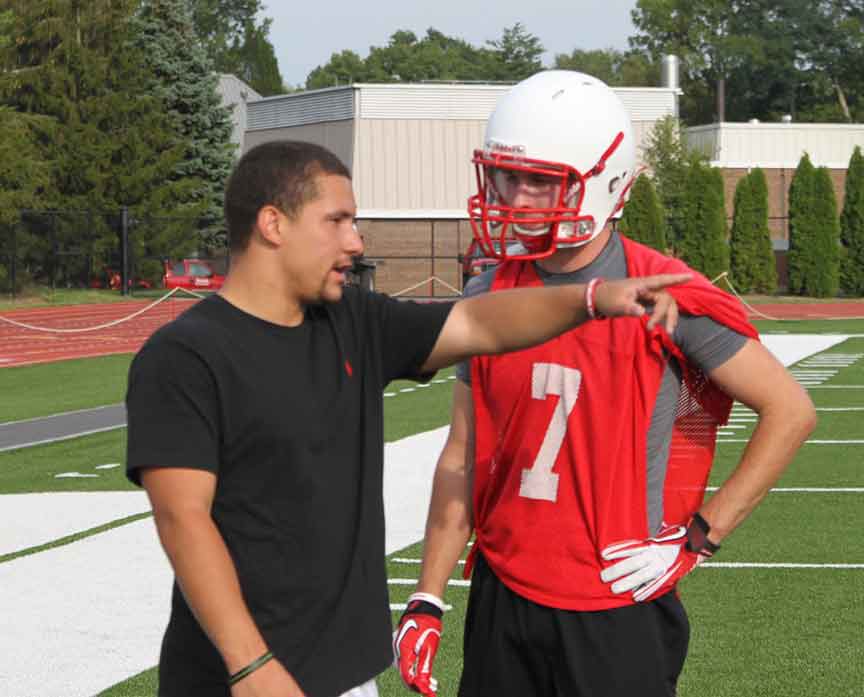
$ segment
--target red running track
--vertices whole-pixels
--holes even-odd
[[[177,316],[194,303],[195,299],[172,297],[132,319],[108,328],[76,333],[46,332],[16,327],[3,319],[44,328],[59,329],[76,329],[93,327],[130,316],[148,306],[150,301],[101,304],[91,304],[17,310],[0,313],[0,368],[114,354],[135,352],[156,329]],[[773,318],[788,319],[864,318],[864,301],[824,303],[775,303],[754,305],[755,310]],[[747,310],[751,318],[758,319],[759,315]]]
[[[151,305],[153,301],[74,305],[9,311],[0,313],[0,368],[114,354],[135,352],[156,329],[177,316],[198,300],[172,297],[131,319],[106,328],[69,333],[31,329],[16,326],[7,320],[46,329],[80,329],[100,326],[132,315]]]
[[[864,302],[858,301],[849,301],[847,302],[806,303],[779,303],[757,304],[751,305],[757,312],[778,319],[841,319],[864,318]],[[761,319],[762,317],[748,308],[748,314],[751,319]]]

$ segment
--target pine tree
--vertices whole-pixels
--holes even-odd
[[[771,293],[776,289],[776,270],[768,226],[767,207],[767,187],[764,174],[761,169],[757,168],[737,183],[734,200],[734,214],[730,240],[730,267],[731,279],[737,289],[742,292],[752,292]]]
[[[815,207],[815,170],[806,152],[800,160],[790,185],[789,196],[789,250],[787,256],[788,280],[789,292],[795,294],[805,294],[812,275],[814,236],[815,238],[815,221],[813,215]]]
[[[222,57],[219,67],[221,71],[234,74],[243,80],[262,96],[270,96],[284,93],[285,89],[273,46],[269,38],[269,34],[272,20],[268,18],[260,26],[250,22],[245,25],[242,43],[238,42]]]
[[[621,232],[633,240],[649,246],[665,254],[666,252],[665,224],[662,206],[659,198],[651,180],[647,175],[640,175],[633,185],[630,198],[624,209],[624,213],[619,225]]]
[[[777,289],[777,268],[769,224],[768,207],[768,194],[767,181],[763,170],[757,167],[750,173],[754,218],[756,222],[754,252],[755,257],[754,264],[755,273],[753,291],[766,294],[774,293]]]
[[[839,263],[840,227],[837,211],[836,197],[829,171],[825,166],[816,169],[814,186],[815,202],[814,216],[815,220],[813,243],[813,255],[811,259],[813,266],[812,281],[807,287],[808,294],[817,297],[835,297],[839,287]]]
[[[36,208],[40,196],[48,184],[48,165],[42,160],[39,149],[39,139],[51,139],[51,124],[49,120],[23,114],[5,105],[0,105],[0,226],[7,228],[16,222],[19,216],[19,208]],[[11,11],[0,12],[0,65],[7,65],[14,57],[8,50],[14,46],[13,26],[15,21]],[[0,238],[0,255],[4,247],[5,238]]]
[[[201,217],[199,248],[224,248],[226,237],[222,216],[222,204],[225,182],[233,165],[235,146],[231,141],[232,125],[230,110],[222,106],[217,90],[218,77],[194,30],[190,8],[187,0],[144,0],[134,21],[131,49],[144,55],[150,76],[144,86],[145,90],[159,99],[173,122],[176,141],[186,147],[185,156],[177,164],[170,178],[176,182],[196,182],[189,213]],[[166,230],[165,225],[156,225],[151,234],[163,237]],[[166,249],[161,254],[175,253],[180,250]]]
[[[678,119],[669,116],[657,122],[651,132],[645,152],[646,162],[652,171],[654,182],[665,215],[667,244],[678,254],[679,238],[686,237],[688,222],[686,189],[690,162],[693,156],[686,148],[680,136]]]
[[[844,203],[840,221],[843,250],[843,262],[841,270],[841,288],[846,295],[857,296],[864,295],[864,157],[859,146],[856,146],[850,159],[846,177]]]
[[[690,165],[685,189],[686,203],[686,225],[683,226],[676,253],[689,265],[710,278],[728,270],[729,258],[729,250],[727,240],[723,179],[719,170],[695,158]]]
[[[45,187],[41,208],[50,208],[114,212],[128,205],[136,216],[152,212],[169,213],[181,208],[198,184],[192,181],[174,182],[170,177],[186,148],[173,136],[173,125],[158,99],[141,90],[148,77],[140,55],[128,49],[129,18],[137,5],[136,0],[75,0],[59,3],[48,0],[14,0],[14,46],[4,55],[4,64],[19,66],[0,75],[0,90],[5,102],[21,112],[41,116],[53,123],[52,137],[39,139],[40,160],[50,163],[50,186]],[[93,253],[113,253],[117,247],[117,229],[97,215],[86,227],[71,225],[57,228],[58,245],[79,248],[84,245]],[[139,254],[143,252],[144,240],[137,241]]]

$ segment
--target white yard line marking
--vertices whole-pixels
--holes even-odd
[[[812,386],[813,389],[864,389],[864,385],[819,385],[817,386]]]
[[[389,585],[417,585],[418,579],[414,578],[391,578],[387,581]],[[448,586],[461,587],[466,587],[470,586],[471,580],[455,579],[450,579],[447,583]]]
[[[864,564],[825,563],[821,564],[817,563],[766,563],[730,562],[705,562],[699,567],[722,568],[764,568],[773,569],[777,568],[792,569],[842,569],[846,570],[855,569],[864,569]]]
[[[817,407],[816,410],[818,412],[836,412],[859,411],[864,411],[864,407]]]
[[[779,487],[770,489],[770,493],[864,493],[864,487]],[[706,491],[710,492],[717,491],[719,487],[706,487]]]
[[[700,564],[700,568],[708,567],[713,568],[758,568],[813,569],[832,569],[853,570],[864,569],[864,563],[787,563],[779,562],[775,563],[769,562],[705,562]],[[415,585],[419,580],[415,578],[389,578],[388,585]],[[470,587],[471,580],[455,579],[449,579],[447,585],[451,587]]]
[[[391,562],[397,563],[414,564],[420,564],[422,560],[419,558],[415,558],[396,557],[388,560]],[[466,560],[459,560],[458,563],[460,565],[464,565]]]
[[[413,392],[418,389],[427,388],[434,384],[445,384],[449,381],[457,379],[455,375],[451,375],[446,378],[432,380],[426,383],[418,383],[413,387],[400,389],[396,392],[384,392],[382,397],[389,398],[394,397],[401,393],[408,393]]]
[[[97,478],[100,476],[97,474],[88,474],[77,472],[65,472],[54,475],[54,478]]]
[[[831,445],[838,444],[864,444],[864,440],[860,439],[851,439],[849,440],[809,440],[805,441],[805,444]],[[750,441],[747,439],[719,439],[718,437],[717,443],[746,443]]]

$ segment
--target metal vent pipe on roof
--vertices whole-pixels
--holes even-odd
[[[680,89],[679,64],[679,60],[678,56],[671,54],[667,54],[662,57],[661,70],[661,86],[665,88]]]

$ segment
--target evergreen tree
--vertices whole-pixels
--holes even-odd
[[[645,153],[645,160],[652,172],[655,186],[665,214],[666,230],[666,242],[672,249],[677,251],[680,237],[686,236],[687,226],[687,205],[685,192],[691,163],[697,156],[687,150],[680,137],[678,120],[670,115],[657,122],[650,133]]]
[[[843,253],[843,262],[841,270],[841,288],[846,295],[859,296],[864,295],[864,158],[860,147],[856,146],[850,159],[846,177],[844,203],[841,218],[841,238]]]
[[[643,174],[638,177],[632,188],[630,198],[624,209],[624,213],[619,225],[621,232],[631,239],[651,247],[665,254],[666,250],[665,225],[663,211],[659,198],[650,178]]]
[[[764,173],[761,169],[757,168],[738,182],[734,199],[734,214],[730,240],[730,265],[731,279],[738,290],[744,292],[772,293],[776,288],[776,269],[768,226],[767,203],[767,186]]]
[[[687,218],[677,249],[678,255],[693,268],[712,278],[729,269],[729,251],[727,242],[723,179],[720,171],[696,159],[690,163],[685,190]]]
[[[226,239],[222,210],[224,186],[233,164],[235,146],[231,140],[233,126],[229,109],[223,107],[217,90],[218,78],[194,31],[189,5],[186,0],[144,0],[133,24],[132,49],[145,57],[150,77],[142,87],[161,101],[173,122],[176,142],[185,145],[185,157],[176,164],[170,180],[195,184],[186,213],[202,217],[201,238],[191,247],[213,247],[224,248]],[[167,225],[155,226],[151,235],[165,236],[169,231]],[[175,254],[177,249],[165,249],[161,254]]]
[[[777,268],[769,224],[768,205],[768,192],[767,181],[763,170],[757,167],[750,174],[753,197],[752,198],[756,223],[756,242],[754,246],[755,262],[755,284],[753,290],[760,293],[769,294],[776,292],[777,288]]]
[[[264,9],[261,0],[187,0],[182,4],[192,12],[192,24],[206,53],[218,72],[234,74],[252,86],[258,93],[268,96],[285,92],[283,82],[269,34],[272,21],[269,17],[259,23],[257,18]]]
[[[806,152],[800,160],[790,185],[789,196],[789,250],[787,256],[788,280],[789,293],[805,295],[812,273],[815,231],[815,222],[813,214],[815,207],[815,170]]]
[[[5,288],[13,256],[24,259],[41,244],[25,232],[16,230],[22,209],[34,209],[42,207],[43,198],[50,181],[50,170],[47,162],[42,161],[38,142],[41,137],[50,137],[51,121],[17,113],[6,107],[0,106],[0,288]]]
[[[116,212],[127,205],[135,217],[158,212],[164,215],[183,207],[198,185],[191,180],[175,181],[170,177],[186,148],[173,135],[173,123],[157,98],[142,91],[148,76],[140,55],[128,49],[130,16],[137,6],[136,0],[73,0],[61,3],[44,0],[14,0],[14,44],[6,51],[2,64],[18,66],[0,75],[0,94],[5,102],[20,112],[41,116],[53,124],[52,136],[39,139],[39,159],[50,164],[50,185],[45,187],[39,206],[45,208]],[[77,223],[52,228],[58,246],[106,255],[117,252],[117,225],[98,216]],[[144,253],[145,240],[136,239],[132,255]]]
[[[0,105],[0,255],[8,238],[2,236],[10,226],[17,222],[20,208],[34,208],[38,206],[39,197],[48,184],[48,165],[42,160],[39,145],[40,139],[48,140],[51,136],[51,121],[18,112],[7,106]],[[0,65],[6,64],[2,57],[11,58],[7,52],[14,44],[13,28],[14,18],[11,11],[0,12]]]
[[[739,180],[735,188],[733,220],[730,236],[730,273],[732,282],[738,291],[745,293],[752,293],[755,283],[756,271],[754,270],[756,230],[758,224],[756,220],[754,194],[751,176],[748,174]]]
[[[242,43],[238,42],[228,51],[220,62],[220,71],[234,74],[243,80],[264,97],[284,93],[285,89],[273,46],[269,39],[272,20],[268,18],[260,26],[250,22],[246,24]]]
[[[835,297],[839,288],[840,238],[840,226],[837,211],[836,196],[829,171],[825,166],[816,169],[814,185],[815,203],[814,217],[815,222],[813,242],[812,271],[812,280],[808,285],[807,294],[816,297]]]

